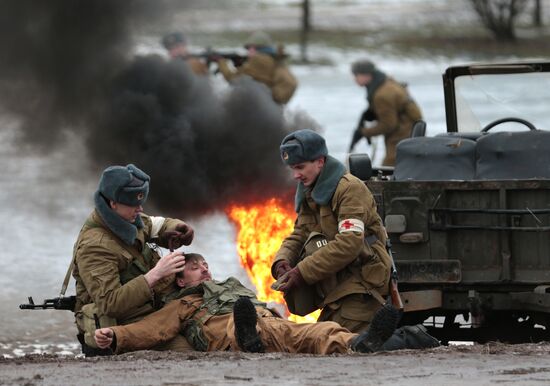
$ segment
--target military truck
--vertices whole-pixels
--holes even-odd
[[[367,155],[352,154],[349,159],[350,171],[364,180],[375,196],[390,239],[399,279],[399,287],[405,308],[402,324],[425,323],[430,333],[445,343],[449,341],[478,341],[500,340],[511,343],[550,340],[550,130],[550,62],[522,63],[480,64],[450,67],[443,73],[443,81],[447,131],[426,137],[426,124],[420,121],[414,125],[412,137],[398,143],[395,168],[372,167]]]

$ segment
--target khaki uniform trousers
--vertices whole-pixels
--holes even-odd
[[[335,302],[329,304],[323,308],[317,321],[322,322],[329,320],[337,323],[346,329],[355,333],[360,333],[367,330],[374,315],[381,307],[381,303],[374,298],[366,294],[352,294],[342,298]]]
[[[257,307],[258,321],[258,331],[267,352],[307,353],[323,355],[337,353],[348,353],[351,340],[357,335],[343,328],[337,323],[333,322],[311,323],[296,323],[275,316],[268,310]],[[232,317],[226,333],[233,339],[232,348],[236,351],[240,350],[234,338],[234,327]]]
[[[349,351],[350,342],[356,335],[343,328],[336,323],[332,322],[298,324],[275,316],[268,310],[263,308],[257,308],[258,318],[258,332],[268,352],[308,353],[319,354],[345,353]],[[142,320],[128,325],[111,327],[115,333],[117,342],[116,353],[148,349],[172,349],[178,351],[189,351],[189,345],[173,344],[172,339],[181,342],[180,327],[185,320],[179,317],[183,315],[189,315],[189,305],[184,302],[176,300],[170,303],[160,310],[149,315]],[[209,342],[208,351],[227,350],[240,351],[234,335],[234,324],[232,314],[211,317],[204,325],[202,331]]]

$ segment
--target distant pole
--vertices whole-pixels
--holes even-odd
[[[307,52],[308,38],[309,33],[311,29],[310,18],[310,4],[309,0],[302,0],[302,22],[301,37],[300,41],[301,59],[302,62],[308,62]]]
[[[534,26],[539,27],[543,26],[542,25],[542,9],[541,0],[535,0],[535,4],[533,14],[533,20]]]

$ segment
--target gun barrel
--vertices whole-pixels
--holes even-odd
[[[54,306],[53,304],[49,304],[45,303],[43,304],[20,304],[19,307],[21,309],[41,309],[54,308]]]
[[[398,277],[396,267],[391,248],[391,242],[388,236],[386,240],[386,249],[391,259],[391,263],[392,265],[391,269],[390,284],[390,295],[392,303],[397,309],[402,310],[404,309],[404,305],[398,290]]]
[[[20,304],[19,307],[21,309],[28,309],[32,310],[37,309],[46,309],[67,310],[74,311],[76,300],[76,296],[70,296],[66,297],[60,297],[49,299],[45,299],[42,304],[35,304],[32,299],[32,297],[29,297],[29,303],[25,304]]]
[[[390,295],[393,306],[399,310],[403,310],[404,309],[404,305],[399,292],[398,290],[397,281],[393,279],[391,279],[390,284]]]

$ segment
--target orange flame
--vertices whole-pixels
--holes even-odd
[[[227,215],[236,225],[238,229],[237,242],[237,248],[241,263],[252,282],[256,286],[258,299],[265,302],[274,302],[284,305],[285,303],[282,292],[272,290],[270,287],[274,280],[271,275],[271,266],[273,258],[280,247],[282,242],[293,230],[295,213],[291,205],[281,203],[279,199],[272,198],[261,204],[247,206],[233,205],[227,209]],[[287,310],[288,319],[299,322],[315,322],[320,312],[317,311],[304,317],[290,314]]]

